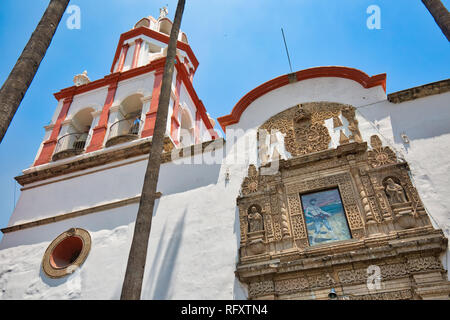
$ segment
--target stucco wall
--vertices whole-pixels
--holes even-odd
[[[256,139],[252,136],[254,132],[243,131],[243,135],[237,137],[227,136],[227,158],[220,164],[166,164],[162,166],[158,190],[164,195],[157,202],[151,233],[142,298],[147,299],[238,299],[246,297],[246,293],[234,276],[239,244],[239,222],[237,218],[236,198],[249,163],[256,161]],[[0,246],[0,292],[0,298],[92,298],[119,299],[138,204],[134,204],[69,220],[6,234]],[[228,128],[255,129],[272,116],[299,103],[317,101],[340,102],[358,107],[357,116],[364,141],[368,140],[372,134],[379,134],[384,144],[388,144],[409,162],[417,189],[435,226],[443,229],[449,237],[449,189],[448,178],[450,157],[446,151],[450,143],[448,102],[450,94],[436,95],[397,105],[389,103],[381,86],[365,89],[354,81],[336,78],[320,78],[295,83],[275,90],[255,100],[242,115],[240,122]],[[146,160],[23,191],[11,220],[11,224],[52,215],[140,194]],[[92,252],[78,273],[64,279],[50,280],[42,274],[40,266],[43,253],[51,240],[70,227],[87,228],[93,239]],[[405,146],[398,134],[405,131],[411,141]],[[443,258],[446,269],[449,254]],[[226,171],[230,179],[225,181]]]
[[[158,189],[163,195],[161,199],[157,200],[149,246],[142,298],[147,299],[230,299],[246,298],[246,294],[236,280],[234,275],[239,243],[239,228],[235,203],[242,177],[238,176],[243,170],[237,170],[229,182],[224,182],[225,174],[221,165],[198,165],[169,163],[162,165]],[[63,299],[75,298],[88,299],[119,299],[138,204],[130,205],[50,224],[5,234],[0,245],[0,287],[4,290],[0,298]],[[33,219],[79,208],[139,194],[147,161],[146,160],[23,191],[12,221]],[[85,263],[75,274],[60,280],[49,279],[41,270],[41,260],[47,246],[57,235],[72,227],[84,228],[90,232],[92,239],[92,249]],[[192,159],[192,163],[201,161]]]

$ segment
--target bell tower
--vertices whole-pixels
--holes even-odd
[[[111,72],[102,79],[91,81],[87,75],[87,71],[74,77],[74,85],[54,94],[58,104],[51,124],[45,127],[46,134],[33,166],[39,166],[63,159],[81,155],[86,156],[95,151],[101,151],[114,145],[151,137],[155,123],[165,59],[172,26],[172,22],[167,16],[169,11],[163,6],[157,19],[151,16],[145,17],[138,21],[133,28],[120,36],[111,66]],[[180,31],[177,46],[177,51],[167,130],[168,144],[175,147],[190,145],[218,137],[213,128],[214,122],[207,113],[203,104],[196,94],[192,81],[199,64],[184,32]]]

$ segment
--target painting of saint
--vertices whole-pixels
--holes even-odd
[[[301,195],[301,200],[304,211],[310,245],[314,245],[324,243],[340,240],[350,239],[351,236],[338,188]]]

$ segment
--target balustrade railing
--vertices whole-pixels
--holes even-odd
[[[140,128],[142,121],[138,118],[128,118],[117,121],[110,126],[108,137],[106,145],[107,146],[127,141],[136,139],[138,137]]]
[[[55,147],[53,158],[55,160],[61,159],[71,155],[79,154],[84,150],[88,137],[88,133],[68,133],[59,138]]]

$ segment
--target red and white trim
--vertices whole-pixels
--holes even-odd
[[[378,86],[381,86],[386,93],[386,75],[385,73],[377,75],[371,77],[359,70],[351,68],[333,66],[331,67],[318,67],[299,71],[295,73],[296,80],[299,81],[315,78],[324,77],[336,77],[349,79],[358,82],[365,88],[370,88]],[[289,74],[288,76],[287,74],[271,80],[257,87],[249,92],[243,97],[239,101],[234,107],[229,115],[219,117],[218,120],[223,130],[225,131],[227,126],[233,124],[238,123],[242,114],[251,103],[260,97],[269,92],[284,86],[290,84]]]
[[[143,41],[141,38],[139,38],[135,40],[135,46],[133,58],[132,64],[131,68],[136,68],[138,64],[139,60],[141,45]]]
[[[117,70],[118,72],[122,72],[123,68],[126,58],[129,47],[129,45],[130,44],[126,43],[124,44],[123,44],[121,52],[122,52],[119,62]]]
[[[62,107],[55,124],[52,130],[52,132],[48,140],[44,142],[41,151],[37,160],[35,161],[34,166],[37,166],[46,163],[50,161],[57,143],[58,136],[60,132],[62,124],[66,117],[68,113],[70,107],[73,101],[73,95],[72,95],[64,99]]]
[[[103,146],[103,142],[108,128],[107,125],[108,125],[109,111],[114,101],[115,95],[117,90],[118,82],[114,82],[109,86],[107,95],[100,117],[98,124],[93,130],[93,134],[86,152],[90,152],[101,149]]]

